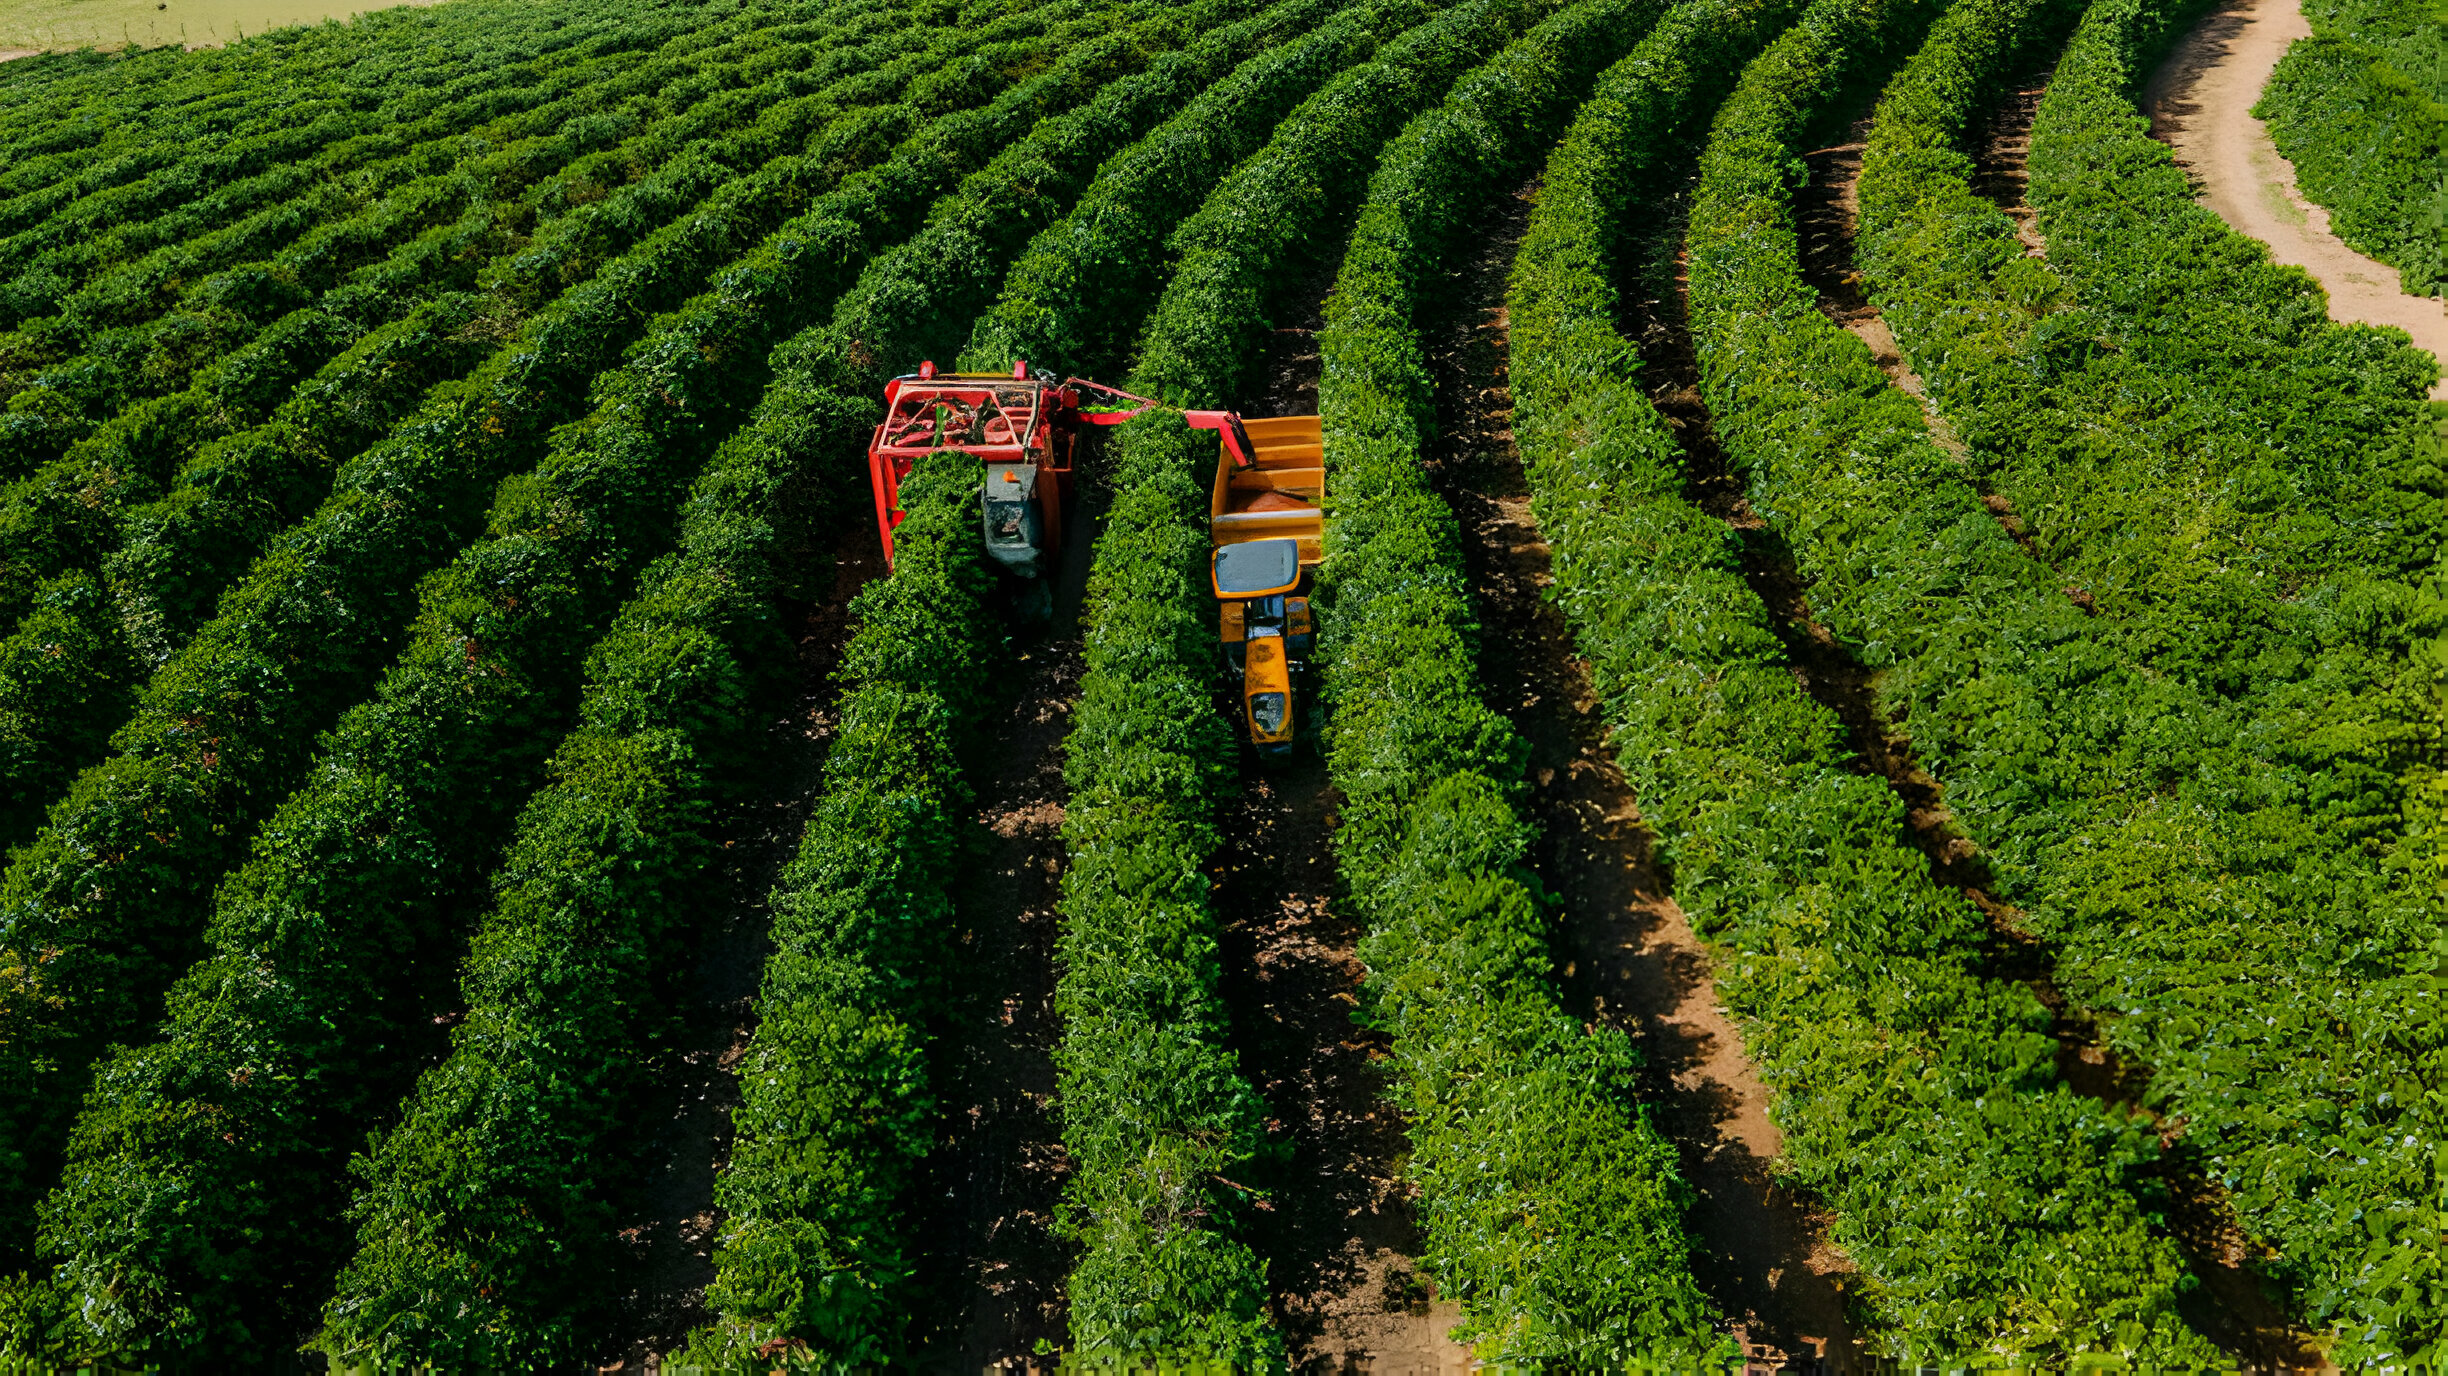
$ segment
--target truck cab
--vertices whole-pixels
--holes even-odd
[[[1229,671],[1240,681],[1241,714],[1251,742],[1263,759],[1282,759],[1292,754],[1314,642],[1309,595],[1311,572],[1323,556],[1323,452],[1319,419],[1315,416],[1244,420],[1229,413],[1193,413],[1190,424],[1222,431],[1222,452],[1211,498],[1212,588],[1220,603],[1219,630]]]

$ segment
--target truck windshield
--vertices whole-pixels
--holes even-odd
[[[1217,592],[1224,596],[1262,594],[1280,591],[1297,582],[1299,575],[1298,541],[1288,538],[1253,541],[1225,546],[1217,550],[1214,557],[1214,578]]]

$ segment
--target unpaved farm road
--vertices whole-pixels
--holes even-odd
[[[2302,198],[2291,164],[2279,155],[2263,123],[2249,113],[2290,43],[2311,33],[2296,0],[2234,0],[2204,17],[2161,65],[2146,89],[2144,102],[2154,136],[2170,144],[2199,187],[2200,200],[2234,229],[2268,245],[2274,261],[2305,268],[2327,292],[2331,319],[2406,329],[2415,344],[2448,364],[2448,309],[2440,300],[2404,295],[2397,270],[2353,251],[2330,232],[2328,211]],[[2448,399],[2448,375],[2430,392],[2433,399]]]

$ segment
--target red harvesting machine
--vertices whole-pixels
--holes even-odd
[[[924,455],[948,450],[974,456],[982,464],[982,531],[986,552],[1020,578],[1039,579],[1061,549],[1076,452],[1085,426],[1120,424],[1161,403],[1074,376],[1058,382],[1031,373],[1024,360],[1007,374],[938,374],[931,362],[885,385],[886,414],[871,438],[868,469],[887,570],[894,558],[894,530],[903,517],[897,487]],[[1263,759],[1288,756],[1295,737],[1294,717],[1312,646],[1308,584],[1322,556],[1324,471],[1319,417],[1284,417],[1248,422],[1229,410],[1181,411],[1188,427],[1218,431],[1222,442],[1210,511],[1212,574],[1228,671],[1240,681],[1244,725]]]
[[[938,374],[932,362],[885,385],[886,416],[873,433],[868,454],[872,495],[888,570],[894,555],[893,531],[902,518],[897,487],[921,456],[941,449],[975,455],[984,469],[983,531],[988,552],[1018,576],[1035,578],[1044,572],[1044,555],[1061,548],[1075,453],[1084,425],[1119,426],[1158,402],[1075,376],[1057,382],[1035,373],[1022,360],[1007,374]],[[1189,427],[1222,431],[1226,450],[1245,465],[1257,452],[1240,418],[1230,411],[1184,411]]]
[[[1072,482],[1074,456],[1084,424],[1120,424],[1148,403],[1076,378],[1057,383],[1031,372],[1022,360],[1007,374],[939,374],[929,361],[917,373],[892,379],[885,387],[886,415],[875,431],[869,449],[870,480],[887,568],[894,558],[893,531],[903,517],[897,487],[922,455],[950,449],[976,456],[984,468],[983,534],[989,554],[1019,576],[1033,578],[1044,572],[1045,553],[1061,549],[1065,506]],[[1106,393],[1140,405],[1124,409],[1097,407],[1083,411],[1089,392]]]

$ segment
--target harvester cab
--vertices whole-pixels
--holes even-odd
[[[1212,587],[1221,604],[1220,634],[1231,671],[1239,677],[1242,714],[1252,744],[1262,758],[1279,759],[1292,753],[1314,645],[1309,595],[1310,574],[1322,557],[1324,477],[1321,425],[1317,416],[1247,420],[1228,412],[1189,412],[1185,417],[1193,427],[1219,429],[1222,444],[1210,505]]]

